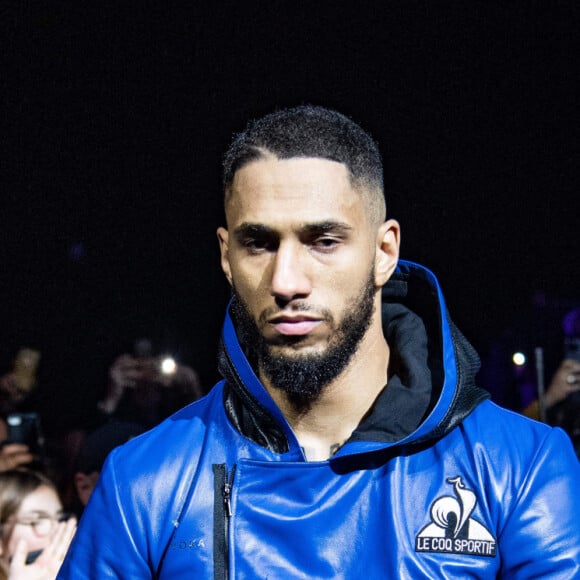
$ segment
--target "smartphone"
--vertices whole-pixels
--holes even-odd
[[[580,337],[566,337],[564,343],[564,359],[571,359],[580,362]]]
[[[32,453],[38,454],[42,453],[44,446],[44,439],[40,424],[40,419],[37,413],[13,413],[6,416],[6,421],[8,429],[8,433],[7,442],[12,443],[21,443],[27,445]]]
[[[25,564],[28,565],[34,563],[38,557],[39,557],[43,550],[41,548],[40,550],[36,550],[28,553],[26,557]]]

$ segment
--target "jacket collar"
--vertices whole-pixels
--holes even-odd
[[[387,388],[382,392],[368,417],[359,426],[339,454],[373,450],[396,444],[411,444],[442,436],[463,420],[488,394],[475,385],[475,375],[479,367],[479,359],[473,348],[450,321],[438,282],[432,272],[417,264],[401,260],[395,272],[383,289],[383,328],[392,353]],[[254,372],[238,340],[228,309],[225,319],[220,350],[220,369],[227,382],[224,398],[227,414],[238,430],[251,439],[277,453],[299,452],[299,444],[289,424]]]

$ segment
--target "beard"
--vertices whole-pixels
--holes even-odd
[[[288,336],[283,338],[283,344],[294,348],[293,355],[274,351],[261,334],[246,305],[234,287],[232,291],[231,313],[241,343],[247,350],[247,354],[251,364],[259,369],[270,381],[273,387],[286,393],[289,401],[298,409],[304,409],[319,398],[325,387],[335,379],[348,365],[370,325],[374,311],[374,302],[376,289],[374,283],[374,263],[366,283],[348,308],[347,313],[337,326],[329,309],[316,310],[330,326],[331,332],[327,347],[321,352],[300,354],[299,346],[304,337]],[[293,312],[307,311],[312,309],[298,302],[292,307]]]

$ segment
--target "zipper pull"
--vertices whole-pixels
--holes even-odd
[[[224,485],[223,494],[223,499],[226,517],[230,518],[232,515],[230,500],[231,492],[231,485],[226,481]]]
[[[230,502],[231,498],[231,494],[235,472],[236,466],[234,465],[230,475],[229,480],[226,478],[223,489],[223,498],[225,513],[226,517],[230,518],[232,515],[231,504]]]

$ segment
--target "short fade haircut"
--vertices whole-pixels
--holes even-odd
[[[378,145],[359,125],[341,113],[319,106],[306,105],[277,111],[259,119],[250,122],[244,131],[235,136],[224,157],[223,168],[223,186],[227,201],[236,172],[251,162],[266,159],[269,154],[279,159],[304,158],[319,158],[331,160],[345,165],[349,172],[352,185],[357,189],[368,193],[367,197],[373,218],[381,223],[384,219],[386,211],[385,206],[382,161]]]

